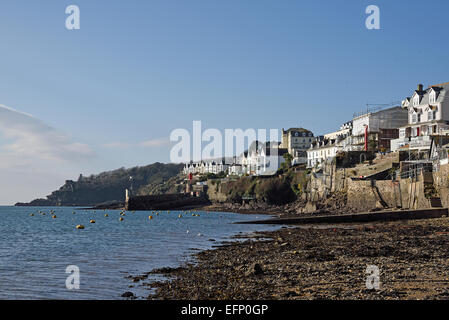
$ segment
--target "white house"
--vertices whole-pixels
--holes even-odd
[[[230,165],[228,169],[228,175],[234,175],[239,176],[244,174],[242,165],[237,163],[234,163]]]
[[[332,132],[324,135],[324,139],[330,140],[328,139],[333,139],[335,140],[340,138],[349,136],[352,132],[353,123],[352,120],[343,124],[338,131]]]
[[[445,134],[449,128],[449,83],[434,85],[424,89],[422,84],[419,84],[417,90],[414,91],[412,96],[403,100],[402,104],[402,108],[408,112],[408,124],[404,125],[399,128],[399,138],[392,141],[392,151],[395,151],[406,146],[406,150],[411,150],[419,152],[429,152],[432,140],[431,136],[436,135]]]
[[[266,143],[261,146],[256,142],[255,147],[243,153],[240,158],[241,170],[242,174],[255,175],[274,175],[280,167],[284,161],[285,163],[284,154],[288,153],[288,150],[284,148],[279,148],[278,145],[270,147],[270,143]],[[232,170],[238,170],[236,168]]]
[[[224,160],[220,161],[211,161],[207,162],[203,161],[195,163],[192,162],[185,165],[183,170],[184,174],[205,174],[209,173],[218,174],[222,172],[228,172],[229,164],[226,164]]]
[[[312,144],[310,148],[307,152],[307,159],[308,157],[307,166],[308,168],[312,168],[319,165],[329,159],[334,159],[339,151],[343,150],[343,145],[340,140],[332,139],[326,139],[322,141],[317,141]]]

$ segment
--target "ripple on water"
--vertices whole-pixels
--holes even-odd
[[[147,219],[150,212],[127,213],[123,222],[119,221],[120,211],[109,210],[98,212],[88,211],[77,211],[73,214],[74,208],[55,208],[0,207],[0,241],[4,244],[0,248],[0,273],[2,277],[0,284],[0,299],[118,299],[123,292],[129,290],[130,280],[124,277],[129,274],[139,274],[158,268],[167,266],[174,267],[183,262],[193,249],[205,249],[240,232],[250,232],[256,230],[274,230],[280,226],[250,225],[237,225],[232,222],[254,219],[254,216],[226,213],[200,213],[199,218],[184,214],[181,220],[177,217],[181,212],[172,211],[168,214],[162,211],[151,220]],[[80,269],[80,290],[68,290],[65,286],[67,275],[65,271],[68,265],[77,265]],[[82,223],[86,228],[80,231],[74,227]],[[58,219],[53,219],[49,213],[52,208]],[[145,294],[145,290],[136,287],[131,289]],[[92,219],[96,219],[95,225],[88,222]],[[40,210],[48,213],[45,215],[38,214]],[[209,242],[210,238],[214,239],[218,242]],[[103,217],[106,212],[110,217]]]

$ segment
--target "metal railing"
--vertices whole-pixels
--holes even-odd
[[[408,170],[400,172],[400,175],[401,179],[405,179],[410,178],[416,179],[424,172],[433,172],[433,163],[419,163],[421,164],[417,164],[407,165],[409,166]]]

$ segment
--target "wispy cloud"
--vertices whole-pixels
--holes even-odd
[[[36,160],[47,160],[62,162],[74,162],[93,157],[94,153],[88,145],[74,141],[65,134],[53,128],[31,115],[0,104],[0,137],[3,142],[0,146],[0,166],[5,167],[19,163],[22,164]]]
[[[103,147],[110,148],[120,148],[139,147],[150,148],[154,147],[158,147],[169,146],[171,143],[168,137],[167,138],[163,138],[153,139],[135,143],[114,142],[103,144]]]
[[[163,138],[150,140],[144,141],[138,144],[141,146],[144,147],[154,147],[169,146],[171,143],[169,138],[167,137],[168,138]]]

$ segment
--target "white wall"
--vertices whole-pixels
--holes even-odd
[[[352,134],[355,135],[361,135],[365,133],[365,126],[369,125],[369,115],[364,115],[366,116],[362,116],[353,120],[353,129]]]

